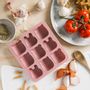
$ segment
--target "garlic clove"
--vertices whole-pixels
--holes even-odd
[[[77,75],[76,77],[70,77],[70,81],[71,85],[74,85],[75,86],[79,84],[80,83],[80,79]]]
[[[63,84],[65,87],[69,87],[70,85],[70,79],[69,75],[67,76],[65,76],[63,80]]]
[[[74,60],[70,62],[69,67],[71,71],[77,72],[77,65],[75,60]]]
[[[65,17],[71,15],[71,10],[68,8],[62,6],[62,7],[59,8],[59,13],[58,11],[59,16],[64,16]]]
[[[37,3],[37,7],[41,10],[45,9],[46,8],[45,3],[43,0],[41,0]]]

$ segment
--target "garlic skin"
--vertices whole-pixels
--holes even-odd
[[[45,9],[46,7],[45,2],[42,0],[41,0],[37,3],[37,7],[41,10]]]
[[[73,11],[69,8],[67,8],[63,6],[59,8],[59,13],[58,11],[59,16],[68,17],[70,14],[71,16],[71,11]]]
[[[63,80],[63,84],[65,87],[69,87],[70,85],[70,79],[69,75],[67,76],[65,76]]]

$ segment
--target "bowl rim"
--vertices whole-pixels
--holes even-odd
[[[8,43],[12,41],[15,37],[16,31],[16,27],[14,23],[14,22],[9,19],[5,18],[1,18],[0,21],[7,21],[12,24],[14,28],[14,32],[12,33],[14,33],[12,37],[13,38],[11,38],[8,40],[0,40],[0,43]]]

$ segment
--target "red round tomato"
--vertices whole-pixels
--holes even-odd
[[[84,22],[88,22],[89,20],[89,14],[87,10],[80,10],[75,16],[76,19],[79,20],[83,20]]]
[[[78,23],[76,21],[72,20],[67,20],[64,26],[65,30],[70,33],[73,33],[77,31],[78,29]]]
[[[84,38],[90,37],[90,24],[86,24],[82,26],[80,32],[80,36]]]

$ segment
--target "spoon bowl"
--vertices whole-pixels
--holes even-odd
[[[83,52],[83,53],[79,51],[75,51],[73,54],[73,57],[81,64],[90,72],[90,68],[89,55],[88,54]]]

